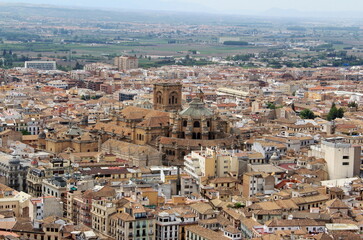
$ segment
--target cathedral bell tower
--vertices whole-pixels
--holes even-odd
[[[182,85],[179,83],[156,83],[155,85],[154,83],[153,101],[153,105],[155,110],[170,112],[177,112],[181,110],[182,108]]]

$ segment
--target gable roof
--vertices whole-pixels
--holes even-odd
[[[349,209],[349,207],[343,202],[339,199],[337,198],[331,200],[326,202],[326,204],[327,208],[336,209]]]

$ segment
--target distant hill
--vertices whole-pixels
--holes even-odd
[[[361,11],[338,11],[334,12],[324,11],[301,11],[294,9],[287,9],[273,8],[258,14],[256,14],[260,16],[273,17],[296,18],[336,18],[334,19],[341,18],[363,18],[363,12]]]
[[[336,13],[326,12],[305,12],[292,9],[284,9],[274,8],[264,12],[260,12],[236,11],[235,14],[205,13],[209,11],[214,11],[207,8],[201,9],[205,6],[196,4],[183,4],[171,1],[157,0],[152,8],[157,10],[140,10],[146,8],[150,5],[149,0],[134,0],[133,3],[117,4],[112,5],[119,7],[113,9],[108,5],[99,8],[89,7],[84,7],[90,5],[85,4],[89,0],[62,0],[61,4],[65,6],[57,6],[49,4],[43,4],[44,2],[51,3],[55,1],[45,0],[35,0],[31,1],[41,4],[16,3],[23,0],[15,0],[10,3],[0,2],[0,16],[18,16],[16,17],[29,16],[56,17],[62,18],[80,20],[78,19],[89,20],[96,19],[102,21],[136,22],[159,23],[196,24],[241,24],[261,22],[267,19],[282,18],[304,18],[308,19],[313,18],[331,18],[335,19],[347,17],[352,18],[363,18],[363,14],[359,12],[340,12]],[[176,8],[176,6],[180,6],[177,11],[167,10]],[[75,6],[71,7],[66,5],[74,2]]]
[[[37,5],[33,4],[5,3],[0,3],[0,14],[19,16],[28,16],[57,17],[71,19],[87,19],[91,20],[93,19],[109,21],[132,22],[168,22],[189,23],[193,22],[197,23],[206,21],[213,22],[215,18],[210,14],[206,14],[164,11],[145,11],[133,9],[124,9],[126,10],[118,9],[110,10],[104,9],[72,7],[63,6],[63,7],[46,4],[41,4]]]
[[[190,24],[237,24],[254,21],[255,22],[261,21],[260,17],[255,19],[250,16],[207,13],[193,12],[174,11],[162,10],[150,10],[128,9],[113,9],[99,8],[101,9],[82,7],[58,6],[46,4],[12,3],[4,3],[0,2],[0,19],[2,15],[4,16],[27,17],[31,16],[52,17],[65,18],[69,20],[90,20],[107,21],[130,22],[161,23]],[[39,0],[39,2],[43,2],[43,0]],[[164,8],[167,8],[167,4]]]

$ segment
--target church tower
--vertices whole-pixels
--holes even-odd
[[[176,112],[181,110],[182,108],[182,85],[179,83],[156,83],[155,85],[154,83],[153,103],[154,109],[157,110],[169,112]]]

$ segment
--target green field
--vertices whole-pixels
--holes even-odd
[[[191,50],[195,50],[199,52],[198,56],[225,56],[237,54],[259,52],[265,49],[261,48],[256,48],[252,46],[227,46],[220,44],[207,45],[199,44],[169,44],[164,41],[160,41],[152,46],[150,42],[144,42],[136,44],[133,47],[128,44],[71,44],[49,43],[18,43],[12,44],[6,43],[0,44],[0,50],[10,50],[19,55],[28,55],[33,57],[39,54],[46,56],[61,56],[68,55],[71,50],[72,53],[72,58],[77,59],[77,58],[82,59],[84,55],[91,55],[97,57],[108,55],[118,55],[122,54],[137,55],[149,55],[172,56],[185,56]],[[162,45],[161,42],[165,42]]]

